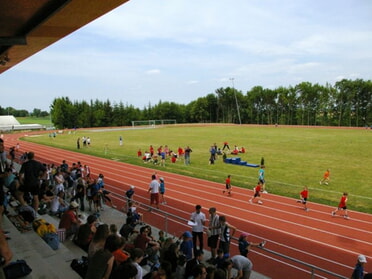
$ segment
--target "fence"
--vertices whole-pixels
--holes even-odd
[[[178,227],[181,227],[186,229],[190,227],[187,224],[187,219],[181,217],[159,209],[152,209],[152,218],[145,220],[147,223],[164,231],[166,235],[171,234],[169,235],[180,236],[170,229],[175,226],[176,223]],[[322,268],[288,256],[266,248],[259,248],[267,257],[271,257],[275,259],[273,256],[279,257],[278,263],[282,262],[283,259],[300,265],[309,274],[309,278],[314,279],[317,277],[322,278],[330,278],[323,275],[332,276],[331,278],[344,279],[349,278],[344,276]],[[146,211],[150,208],[149,205],[138,201],[136,201],[141,209]],[[113,193],[118,200],[125,202],[123,196]],[[232,237],[234,242],[233,244],[237,246],[238,238]]]

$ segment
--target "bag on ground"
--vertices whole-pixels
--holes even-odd
[[[20,278],[26,276],[32,272],[32,270],[25,260],[18,260],[16,261],[11,263],[3,268],[3,269],[5,276],[6,279],[13,279]]]

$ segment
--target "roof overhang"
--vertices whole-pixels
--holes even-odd
[[[92,21],[130,0],[5,0],[0,2],[0,74],[36,53],[75,31]]]

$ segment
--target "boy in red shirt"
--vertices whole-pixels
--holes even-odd
[[[231,196],[231,175],[228,175],[225,181],[225,184],[226,190],[223,190],[223,194],[224,193],[227,191],[229,196],[230,194]]]
[[[332,216],[335,216],[336,212],[341,211],[339,210],[343,210],[344,212],[344,216],[342,216],[346,219],[349,219],[349,217],[347,213],[347,199],[348,193],[346,192],[344,192],[342,197],[341,198],[337,209],[333,211],[332,212]]]
[[[300,193],[300,200],[296,201],[299,203],[302,203],[304,205],[304,209],[305,211],[309,211],[307,207],[307,199],[309,198],[309,194],[307,186],[304,186],[303,192],[302,190]]]
[[[252,204],[255,198],[258,197],[259,197],[257,203],[259,204],[263,204],[262,200],[260,199],[261,195],[262,183],[260,180],[257,185],[254,189],[254,196],[248,201]]]

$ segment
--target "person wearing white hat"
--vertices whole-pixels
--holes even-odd
[[[363,255],[359,255],[357,259],[357,262],[355,266],[354,270],[352,274],[351,279],[363,279],[364,277],[364,264],[367,263],[366,257]]]
[[[79,205],[76,201],[72,201],[69,206],[68,210],[64,212],[59,223],[59,229],[63,229],[62,228],[66,229],[66,238],[68,238],[76,233],[77,233],[79,227],[81,223],[81,222],[78,217],[77,212]]]

